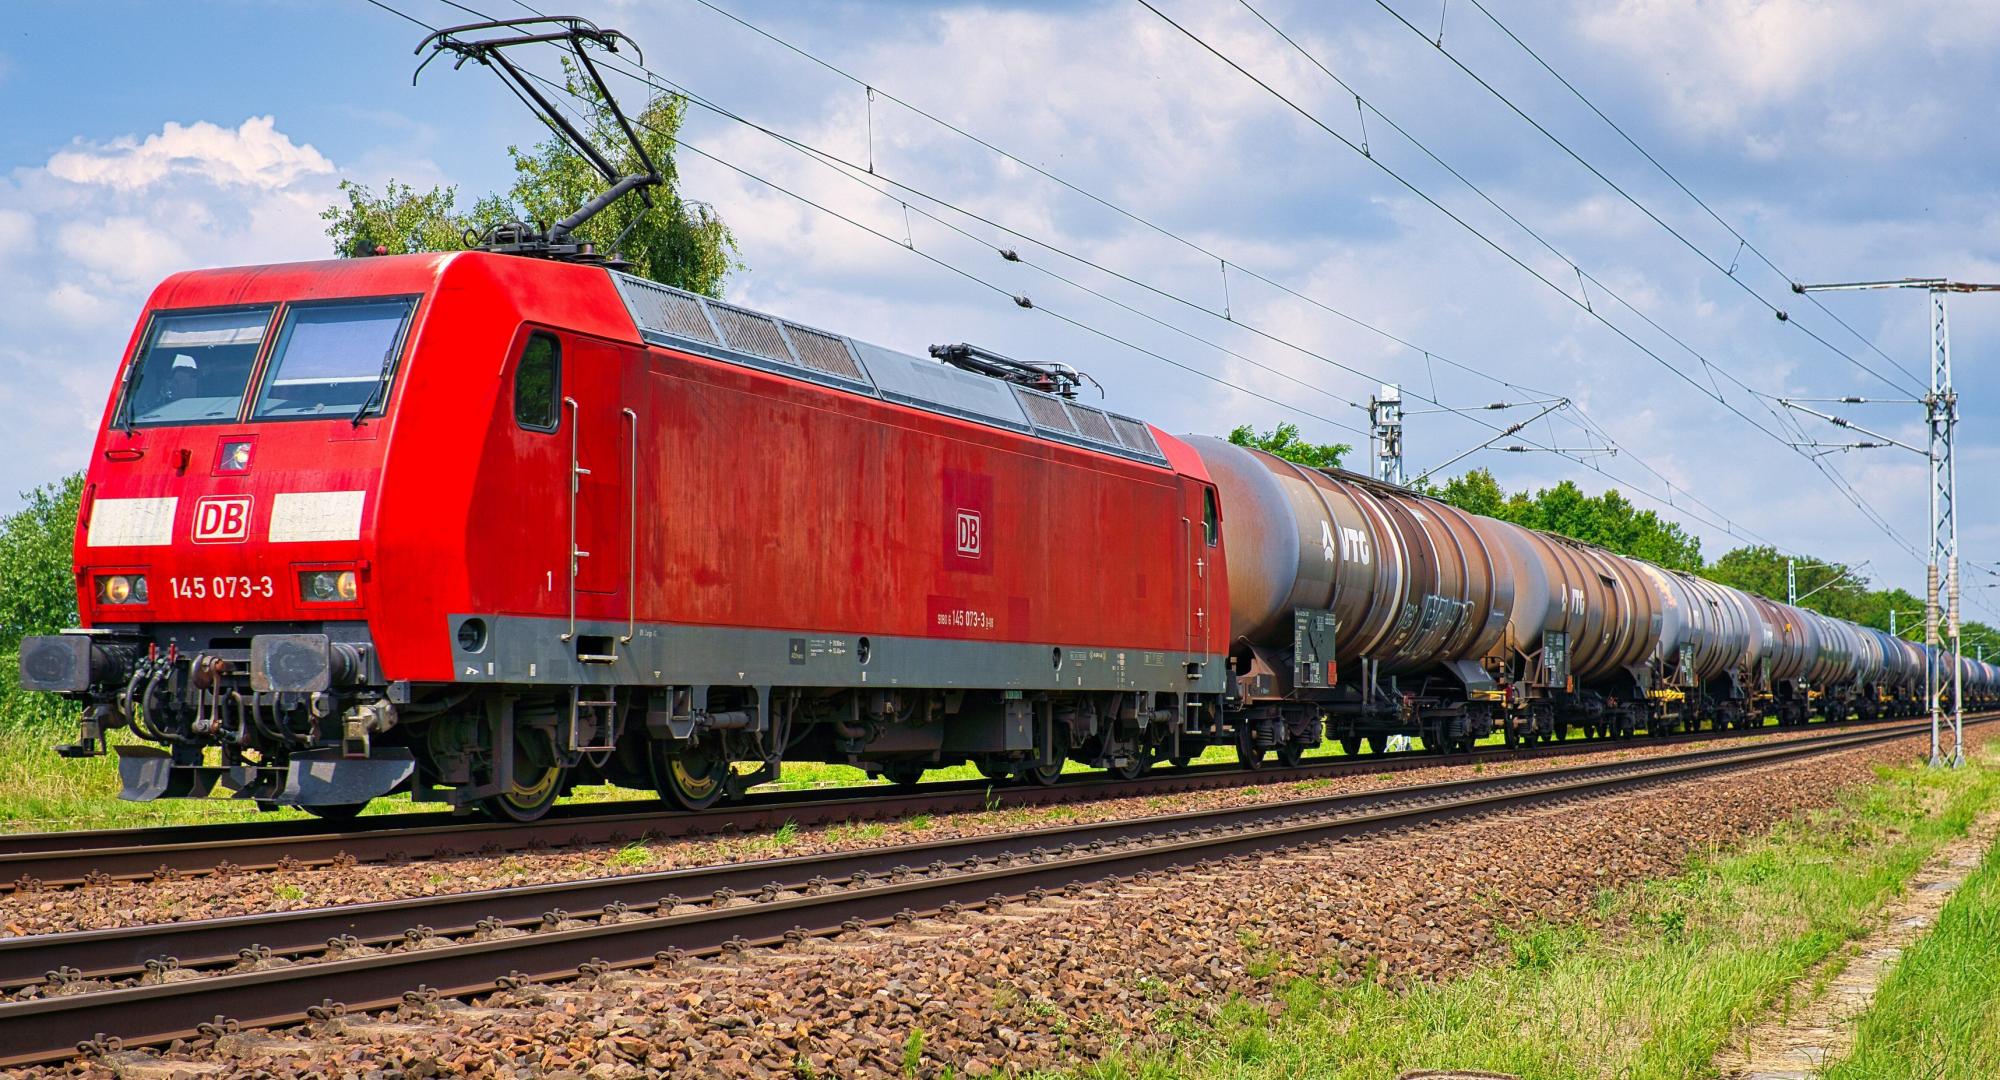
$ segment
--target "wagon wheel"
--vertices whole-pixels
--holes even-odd
[[[1387,753],[1388,737],[1381,735],[1368,735],[1365,739],[1369,753],[1377,756]]]
[[[1192,756],[1184,754],[1170,757],[1168,762],[1176,769],[1184,769],[1188,768],[1193,759]]]
[[[654,742],[651,755],[655,786],[663,800],[690,811],[706,810],[726,794],[729,762],[719,739],[712,735],[706,738],[697,738],[679,752],[668,752],[662,743]]]
[[[562,793],[564,769],[559,764],[531,765],[524,769],[523,762],[517,761],[515,771],[516,782],[510,790],[480,799],[479,808],[495,820],[523,823],[538,820],[548,813]]]
[[[1300,766],[1307,748],[1303,743],[1288,740],[1278,745],[1276,749],[1279,762],[1287,768]]]
[[[997,758],[987,757],[977,762],[977,767],[982,776],[990,781],[997,782],[1005,781],[1013,776],[1015,772],[1015,766],[1013,762]]]
[[[1237,758],[1241,767],[1250,770],[1260,769],[1264,763],[1265,751],[1256,748],[1255,735],[1247,723],[1240,727],[1236,743]]]
[[[1120,780],[1130,781],[1140,779],[1150,768],[1153,760],[1149,751],[1142,749],[1122,759],[1122,763],[1112,764],[1108,770],[1111,775]]]
[[[1351,757],[1360,755],[1362,747],[1362,738],[1358,736],[1346,736],[1341,738],[1340,745],[1344,754]]]
[[[919,783],[926,769],[926,764],[919,762],[888,762],[879,766],[879,775],[890,783],[900,787],[910,787]]]

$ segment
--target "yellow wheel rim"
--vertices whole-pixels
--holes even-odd
[[[531,809],[540,805],[558,782],[561,771],[559,767],[549,766],[535,783],[525,786],[518,783],[508,792],[500,796],[514,806],[523,809]]]
[[[720,779],[714,775],[697,776],[689,772],[681,759],[677,757],[671,762],[670,771],[676,788],[694,799],[704,798],[715,788]]]

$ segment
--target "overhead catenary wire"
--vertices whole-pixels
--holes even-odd
[[[1608,318],[1585,298],[1579,298],[1383,161],[1380,153],[1369,153],[1309,109],[1281,91],[1148,0],[1134,1],[1324,133],[1354,152],[1505,259],[1589,315],[1652,360],[1774,441],[1806,459],[1833,483],[1836,491],[1920,562],[1923,557],[1853,488],[1823,463],[1791,446],[1785,436],[1762,425],[1719,392],[1708,389]],[[1587,280],[1693,357],[1712,375],[1716,373],[1761,400],[1769,397],[1710,360],[1578,264],[1380,110],[1371,106],[1372,111],[1414,146],[1577,273],[1580,281]],[[1353,89],[1334,75],[1274,24],[1271,28],[1349,93]],[[1764,407],[1776,417],[1776,411],[1766,402]]]
[[[905,250],[973,284],[993,292],[1020,307],[1036,311],[1065,324],[1197,376],[1326,425],[1365,437],[1366,430],[1259,392],[1124,339],[1100,327],[1030,301],[947,260],[852,217],[723,158],[681,138],[676,138],[675,147],[692,153]],[[563,94],[588,102],[570,88],[529,70],[526,75]],[[431,30],[435,28],[378,0],[367,2]],[[452,0],[439,1],[486,20],[490,16]],[[633,121],[655,134],[666,134],[641,118]]]
[[[1682,500],[1694,502],[1698,505],[1704,505],[1697,497],[1673,484],[1671,480],[1654,468],[1635,455],[1628,455],[1630,459],[1666,483],[1668,488],[1668,494],[1664,498],[1649,491],[1627,479],[1618,476],[1606,470],[1594,462],[1572,458],[1572,459],[1613,481],[1632,490],[1643,497],[1653,500],[1664,506],[1703,522],[1711,527],[1716,528],[1730,535],[1744,537],[1760,542],[1769,543],[1754,533],[1734,525],[1724,515],[1716,514],[1723,519],[1718,522],[1709,519],[1688,509]],[[1044,312],[1066,323],[1094,334],[1116,343],[1169,363],[1174,366],[1235,389],[1241,390],[1255,397],[1305,415],[1331,424],[1344,430],[1354,431],[1358,434],[1365,434],[1359,430],[1331,420],[1331,418],[1323,417],[1298,409],[1288,403],[1278,401],[1224,380],[1181,364],[1159,354],[1135,345],[1080,320],[1053,312]],[[699,156],[715,162],[719,165],[737,172],[761,184],[767,185],[773,189],[798,200],[808,206],[846,222],[851,225],[864,230],[879,238],[905,248],[912,247],[906,241],[890,236],[855,219],[816,202],[771,181],[759,175],[709,153],[697,146],[688,145],[683,141],[683,145]],[[1422,352],[1425,356],[1427,364],[1432,357],[1451,366],[1479,375],[1499,384],[1513,388],[1528,390],[1533,388],[1523,387],[1513,382],[1488,375],[1475,369],[1451,360],[1448,358],[1431,351],[1423,350],[1419,347],[1360,321],[1345,313],[1334,311],[1340,317],[1368,329],[1415,351]],[[956,274],[995,292],[1013,299],[1012,294],[1007,290],[976,276],[929,253],[920,250],[916,253],[933,263]],[[1581,411],[1579,408],[1580,419],[1573,419],[1578,425],[1580,429],[1588,434],[1595,432],[1596,436],[1603,439],[1609,445],[1615,447],[1617,442],[1593,420],[1589,420],[1587,416],[1581,415]],[[796,149],[835,161],[841,165],[850,168],[856,168],[852,163],[843,161],[814,148],[808,147],[778,133],[765,129],[766,133],[775,138],[795,144]],[[1172,295],[1161,290],[1155,289],[1144,283],[1109,268],[1099,266],[1098,269],[1144,288],[1148,288],[1163,295]],[[1036,267],[1075,287],[1081,288],[1085,291],[1118,304],[1128,310],[1134,310],[1118,301],[1104,296],[1100,293],[1078,284],[1043,268]],[[952,229],[960,234],[970,236],[963,230],[956,227],[934,215],[918,210],[926,218]],[[1280,284],[1272,282],[1274,286],[1295,296],[1305,299],[1309,302],[1321,307],[1328,307],[1322,303],[1305,296]],[[462,4],[456,3],[451,0],[440,0],[459,10],[484,18],[483,14]],[[1067,257],[1074,258],[1087,265],[1096,265],[1088,261],[1050,245],[1042,245]],[[1137,221],[1145,221],[1142,217],[1126,212],[1105,200],[1100,199],[1092,194],[1092,198],[1116,209]],[[727,115],[742,122],[750,124],[754,127],[759,126],[742,118],[734,116],[726,111],[717,109],[719,115]],[[684,88],[672,87],[669,92],[691,97]],[[1246,271],[1239,265],[1237,269],[1261,280],[1270,280],[1252,271]],[[884,97],[899,104],[903,104],[907,108],[911,107],[891,95],[882,91]],[[566,87],[555,86],[553,82],[543,77],[542,81],[560,90],[568,92]],[[702,0],[695,1],[723,14],[727,12],[722,12],[712,4],[707,3]],[[982,145],[992,148],[992,144],[979,139],[975,136],[967,135]],[[1175,235],[1146,221],[1149,226],[1170,236]],[[1090,194],[1066,182],[1061,182],[1066,186],[1085,194]],[[379,7],[383,7],[387,10],[395,11],[389,8],[375,0],[369,0]],[[1171,326],[1171,324],[1163,324],[1179,333],[1187,334],[1187,332]],[[1197,336],[1188,334],[1194,340],[1202,341],[1213,346],[1214,343],[1205,341]],[[1022,237],[1038,245],[1042,243],[1031,237]],[[1200,305],[1191,305],[1200,310],[1209,310],[1212,315],[1213,311]],[[994,227],[1009,231],[1006,226],[992,223]],[[1342,365],[1334,365],[1341,366],[1346,370],[1355,371],[1356,374],[1366,374],[1351,368],[1346,368]],[[523,2],[521,6],[531,11],[536,10]],[[1449,411],[1459,412],[1462,416],[1467,410],[1453,409]],[[658,78],[653,72],[645,71],[649,77]],[[415,22],[419,25],[427,25],[418,20],[412,19],[410,21]],[[1552,447],[1537,446],[1538,449],[1556,449]],[[1173,298],[1182,302],[1188,302],[1175,295]],[[939,205],[949,206],[949,204],[939,200]],[[627,76],[636,78],[630,72],[626,72]],[[996,153],[1006,154],[994,147]],[[642,66],[634,65],[642,70],[646,70]],[[924,195],[926,199],[934,197]],[[1231,355],[1242,355],[1231,352]],[[1144,315],[1146,313],[1138,312],[1138,314]],[[955,211],[960,208],[952,207]],[[404,18],[411,18],[404,14]],[[401,11],[395,13],[401,15]],[[907,203],[903,204],[907,209]],[[517,4],[521,0],[516,0]],[[792,47],[787,45],[788,49]],[[1180,238],[1175,236],[1176,240]],[[758,32],[763,33],[760,29]],[[743,20],[735,20],[741,22]],[[798,51],[795,47],[794,51]],[[1006,155],[1011,158],[1011,155]]]
[[[1872,377],[1899,390],[1907,390],[1916,383],[1899,383],[1841,349],[1786,312],[1692,241],[1687,236],[1600,169],[1468,65],[1454,52],[1433,41],[1385,0],[1375,0],[1376,4],[1403,26],[1428,43],[1463,73],[1681,244],[1772,314],[1783,316],[1787,324]],[[1238,1],[1269,26],[1269,22],[1246,0]],[[1728,230],[1746,248],[1749,243],[1733,229]],[[1914,380],[1916,376],[1891,361],[1898,371]],[[1788,288],[1793,279],[1785,277]]]
[[[1798,280],[1787,273],[1689,187],[1567,78],[1557,70],[1478,0],[1469,0],[1479,11],[1580,102],[1607,125],[1674,185],[1739,242],[1739,251],[1748,250],[1769,269],[1790,283]],[[1922,382],[1922,377],[1880,348],[1877,344],[1850,325],[1816,296],[1807,293],[1807,299],[1862,344],[1913,379]]]

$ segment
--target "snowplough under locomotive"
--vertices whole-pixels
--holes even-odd
[[[74,756],[105,754],[113,731],[127,798],[227,795],[339,817],[395,790],[519,820],[540,816],[572,785],[610,781],[701,809],[775,776],[785,761],[843,761],[906,783],[931,767],[970,762],[990,777],[1050,782],[1071,759],[1129,776],[1223,743],[1249,762],[1294,758],[1330,737],[1354,751],[1404,733],[1442,750],[1500,731],[1510,740],[1909,714],[1924,709],[1924,652],[1910,642],[1336,471],[1313,470],[1208,437],[1181,438],[1073,399],[1074,371],[950,345],[922,359],[589,264],[466,251],[190,272],[162,283],[136,326],[89,464],[74,553],[82,628],[22,643],[22,684],[85,704]],[[1996,669],[1969,661],[1961,676],[1969,701],[1992,696]]]

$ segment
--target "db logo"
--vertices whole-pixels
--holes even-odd
[[[191,539],[197,543],[241,542],[248,538],[252,499],[249,495],[204,496],[196,501]]]
[[[958,555],[978,558],[981,553],[981,530],[982,520],[980,514],[975,511],[961,509],[957,513],[956,546]]]

